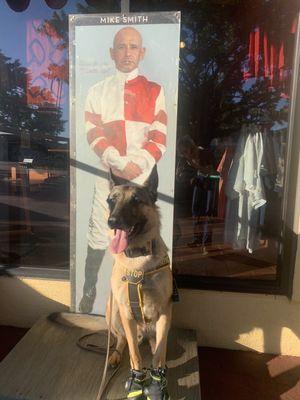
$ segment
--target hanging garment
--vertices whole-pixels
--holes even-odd
[[[193,225],[193,242],[204,245],[209,241],[210,234],[209,233],[209,217],[212,213],[213,193],[213,183],[208,177],[198,176],[195,183],[193,191],[192,205]]]
[[[230,170],[226,187],[226,194],[228,199],[227,204],[225,224],[225,242],[230,244],[235,248],[245,248],[251,253],[258,247],[259,243],[260,209],[266,202],[265,194],[260,174],[264,149],[262,133],[256,126],[249,128],[243,128],[237,147]]]
[[[275,191],[278,192],[282,197],[283,193],[284,180],[285,168],[285,133],[286,132],[282,131],[279,133],[274,133],[273,136],[273,145],[275,150],[276,158],[276,170]]]
[[[217,167],[217,171],[218,171],[220,175],[219,184],[219,188],[218,205],[217,216],[222,219],[225,219],[226,211],[226,201],[225,188],[227,181],[227,179],[232,161],[233,157],[233,149],[231,145],[230,147],[226,147],[226,148],[219,163]]]
[[[263,133],[264,153],[262,162],[261,173],[264,177],[264,181],[265,185],[269,190],[273,190],[282,195],[283,190],[284,176],[285,165],[284,167],[285,145],[285,131],[278,132],[280,131],[270,132],[271,131]]]

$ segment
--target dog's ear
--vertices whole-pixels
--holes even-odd
[[[110,170],[110,186],[111,190],[114,186],[125,185],[127,185],[131,182],[126,179],[123,178],[116,175]]]
[[[148,189],[150,196],[152,202],[154,203],[157,201],[157,197],[158,193],[157,194],[158,184],[158,178],[157,165],[155,165],[152,170],[148,178],[145,182],[143,186]]]

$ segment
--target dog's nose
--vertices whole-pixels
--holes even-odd
[[[110,218],[109,216],[108,223],[109,227],[112,229],[118,228],[117,227],[117,218],[112,216]]]

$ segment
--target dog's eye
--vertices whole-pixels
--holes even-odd
[[[132,202],[135,203],[136,203],[140,201],[139,197],[135,194],[134,194],[131,199]]]
[[[114,204],[114,199],[110,198],[108,198],[107,201],[108,205],[110,206]]]

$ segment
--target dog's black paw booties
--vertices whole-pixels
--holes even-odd
[[[144,389],[144,394],[147,400],[170,400],[170,399],[167,388],[166,370],[162,368],[157,368],[159,369],[152,369],[150,373],[150,380],[146,387]]]
[[[126,382],[125,387],[125,389],[127,393],[127,399],[136,400],[144,400],[146,399],[144,395],[143,394],[143,390],[146,378],[146,375],[144,371],[131,370],[130,375]]]

